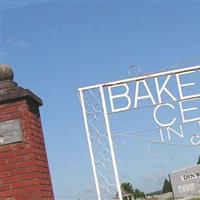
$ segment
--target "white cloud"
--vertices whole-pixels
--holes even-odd
[[[32,1],[28,0],[18,0],[16,1],[7,1],[3,2],[3,9],[13,9],[17,8],[22,7],[33,5],[38,5],[38,4],[51,2],[51,0],[34,0],[36,1],[30,0]]]
[[[28,47],[29,45],[27,42],[23,41],[16,41],[8,39],[6,42],[8,46],[14,46],[24,48]]]

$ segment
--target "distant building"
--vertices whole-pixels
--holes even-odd
[[[167,192],[169,193],[166,193],[162,194],[164,193],[156,194],[151,194],[147,195],[147,199],[151,199],[162,200],[172,199],[173,196],[171,192]]]
[[[134,198],[133,194],[131,194],[126,190],[122,187],[121,188],[121,189],[123,200],[134,200]],[[112,200],[119,200],[119,198],[118,191],[114,199]]]

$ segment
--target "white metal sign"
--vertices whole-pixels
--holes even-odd
[[[193,123],[200,131],[200,105],[199,101],[200,97],[200,66],[193,66],[191,67],[152,74],[117,81],[100,84],[82,88],[79,88],[81,102],[86,130],[93,170],[97,192],[98,200],[113,199],[118,192],[119,199],[122,200],[122,197],[118,172],[112,138],[112,131],[110,125],[109,114],[111,114],[133,110],[136,110],[142,107],[153,107],[152,114],[152,118],[156,125],[159,133],[159,138],[156,142],[164,143],[173,140],[173,135],[175,135],[181,139],[185,138],[185,124]],[[189,145],[200,145],[200,134],[192,134],[189,139]],[[170,115],[167,120],[163,118],[163,112],[168,112]],[[178,126],[175,130],[174,125]]]

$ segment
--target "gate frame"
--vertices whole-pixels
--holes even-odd
[[[96,168],[94,154],[92,146],[91,134],[89,128],[88,124],[87,111],[85,106],[84,97],[84,92],[90,90],[95,89],[99,89],[100,91],[101,98],[103,110],[103,112],[106,128],[108,140],[112,162],[113,167],[114,171],[114,175],[116,183],[117,192],[119,197],[119,200],[123,200],[122,195],[119,177],[116,160],[112,137],[108,116],[106,102],[105,98],[104,89],[106,87],[117,85],[134,81],[139,81],[147,79],[152,78],[163,76],[176,74],[186,72],[194,71],[199,70],[200,73],[200,65],[196,65],[196,66],[166,71],[155,73],[145,75],[126,79],[98,84],[90,86],[79,88],[78,90],[80,98],[84,121],[89,149],[93,172],[96,188],[98,200],[103,200],[101,197],[100,185],[99,184],[97,170]]]

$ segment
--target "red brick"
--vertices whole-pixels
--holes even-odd
[[[23,141],[18,143],[5,145],[0,147],[0,200],[54,200],[51,178],[49,170],[47,157],[45,147],[43,134],[41,124],[41,120],[34,113],[29,110],[30,106],[35,106],[33,102],[29,103],[25,100],[19,100],[15,102],[0,104],[0,122],[15,119],[20,119],[23,133]]]

